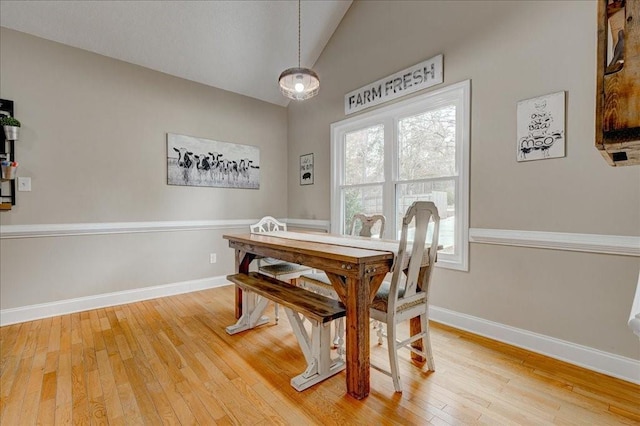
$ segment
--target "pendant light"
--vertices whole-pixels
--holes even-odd
[[[290,68],[282,72],[279,78],[279,83],[280,89],[284,96],[294,100],[305,100],[311,98],[317,94],[319,90],[319,80],[318,76],[313,70],[300,67],[300,30],[301,26],[300,21],[300,0],[298,0],[298,67],[294,68]]]

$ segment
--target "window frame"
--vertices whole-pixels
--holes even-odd
[[[378,124],[384,124],[385,151],[384,182],[367,184],[347,185],[353,187],[375,185],[382,185],[384,212],[388,222],[384,233],[395,232],[395,211],[398,195],[396,189],[397,185],[411,181],[400,180],[397,172],[398,164],[397,150],[398,146],[398,122],[403,118],[446,105],[456,104],[456,168],[457,176],[452,177],[456,181],[455,203],[456,209],[455,236],[455,246],[461,248],[454,254],[440,253],[437,266],[457,270],[468,271],[469,241],[469,186],[470,154],[471,80],[465,80],[380,108],[331,124],[331,144],[330,148],[331,164],[331,184],[330,188],[331,206],[331,233],[343,233],[344,206],[342,200],[344,157],[342,149],[344,145],[344,136],[350,132]],[[384,199],[384,194],[388,194],[388,199]]]

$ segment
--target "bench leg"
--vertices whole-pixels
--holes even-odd
[[[261,297],[250,291],[244,290],[242,292],[242,304],[243,308],[241,316],[235,324],[230,326],[226,327],[226,332],[231,335],[268,323],[269,319],[268,317],[262,315],[269,301],[268,299]]]
[[[284,308],[288,317],[296,337],[307,362],[307,367],[303,373],[291,379],[291,384],[297,391],[302,391],[338,373],[347,367],[343,359],[331,359],[331,323],[322,324],[316,321],[312,320],[311,337],[304,327],[304,318],[289,308]]]
[[[344,346],[345,341],[344,340],[345,331],[344,322],[344,318],[340,318],[334,321],[335,325],[334,338],[333,343],[333,347],[337,349],[337,352],[341,359],[343,359],[343,356],[346,352]]]

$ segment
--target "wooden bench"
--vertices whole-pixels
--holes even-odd
[[[257,272],[246,274],[241,273],[227,276],[228,280],[242,289],[242,300],[243,312],[236,324],[226,327],[227,333],[232,335],[265,324],[270,320],[262,315],[269,300],[273,301],[283,306],[307,362],[307,367],[303,373],[291,379],[291,384],[296,390],[301,391],[332,376],[345,369],[346,365],[342,358],[331,359],[331,341],[330,322],[343,317],[347,314],[344,305],[338,301],[306,290]],[[304,326],[305,318],[311,322],[311,329],[309,333]]]

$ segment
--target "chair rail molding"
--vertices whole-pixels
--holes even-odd
[[[633,256],[640,256],[640,236],[628,236],[553,232],[475,228],[469,228],[469,242],[476,243],[539,248]],[[48,224],[4,225],[0,226],[0,239],[9,239],[51,237],[159,232],[236,229],[247,227],[260,219],[221,219],[215,220],[168,221],[125,222]],[[330,220],[282,218],[280,220],[293,227],[306,229],[330,231]]]
[[[50,224],[4,225],[0,226],[0,239],[9,239],[72,236],[89,235],[122,234],[157,232],[186,231],[246,228],[260,219],[223,219],[219,220],[164,221],[128,222],[84,223]],[[282,219],[294,227],[328,230],[328,221],[316,220]]]
[[[288,218],[282,220],[289,226],[297,228],[312,229],[322,230],[330,233],[330,220],[300,219],[294,219]]]
[[[473,243],[491,244],[513,246],[538,248],[573,251],[632,256],[640,256],[640,236],[627,236],[571,233],[497,229],[471,228],[469,241]]]

